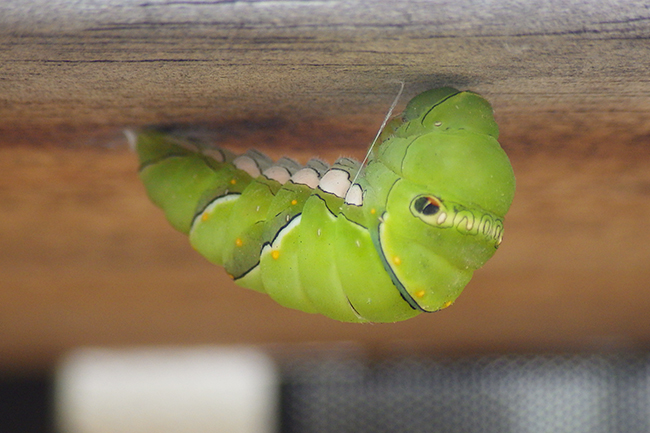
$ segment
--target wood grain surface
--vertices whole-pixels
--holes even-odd
[[[509,351],[585,350],[608,348],[646,349],[650,343],[650,89],[650,12],[642,2],[544,1],[457,2],[377,1],[63,1],[11,0],[0,4],[0,369],[47,368],[66,350],[81,345],[244,343],[269,344],[352,341],[370,350],[433,351],[437,353]],[[332,162],[339,154],[361,158],[398,88],[398,80],[406,81],[405,100],[427,87],[450,85],[483,93],[494,105],[502,135],[500,140],[512,159],[518,181],[516,199],[506,221],[506,237],[498,253],[475,277],[454,307],[442,312],[391,325],[352,325],[282,308],[264,296],[233,285],[222,270],[204,261],[148,201],[136,175],[137,164],[120,133],[122,128],[157,123],[191,124],[235,151],[254,146],[276,157],[288,154],[303,162],[315,154]]]

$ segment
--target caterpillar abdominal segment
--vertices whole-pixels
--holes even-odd
[[[252,149],[239,156],[180,134],[151,128],[140,131],[134,141],[141,162],[140,175],[152,201],[163,209],[172,226],[187,234],[193,247],[213,263],[224,266],[237,284],[265,293],[284,306],[349,322],[393,322],[445,308],[454,302],[475,271],[493,255],[503,238],[503,218],[514,196],[514,176],[508,159],[497,141],[498,130],[488,103],[477,94],[444,87],[419,94],[409,103],[402,116],[388,123],[377,148],[371,148],[366,164],[340,157],[332,166],[314,158],[302,166],[288,157],[275,161]]]

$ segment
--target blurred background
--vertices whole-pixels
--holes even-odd
[[[0,3],[0,429],[6,433],[62,431],[103,431],[59,421],[71,403],[57,394],[77,365],[100,368],[84,350],[91,346],[120,365],[123,353],[169,346],[182,353],[204,347],[227,350],[242,346],[269,360],[277,388],[277,429],[284,431],[554,431],[648,431],[650,427],[650,365],[646,356],[650,341],[650,79],[650,14],[644,2],[567,0],[475,2],[359,1],[247,1],[243,2],[129,0],[79,1],[10,0]],[[407,83],[400,107],[419,91],[445,84],[478,92],[491,102],[517,178],[517,192],[505,225],[505,239],[496,256],[478,272],[452,308],[395,324],[354,325],[283,308],[265,296],[235,286],[222,269],[208,264],[150,203],[137,177],[137,163],[122,134],[123,128],[154,124],[188,124],[236,153],[254,147],[276,158],[287,154],[303,163],[315,155],[332,163],[339,155],[362,158],[399,88],[398,79]],[[213,422],[207,431],[230,431]],[[148,431],[125,425],[121,431]],[[173,368],[159,374],[177,377]]]

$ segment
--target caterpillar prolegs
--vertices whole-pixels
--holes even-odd
[[[239,156],[202,142],[152,128],[138,132],[136,146],[140,161],[140,176],[152,201],[163,209],[172,226],[189,236],[192,246],[210,261],[223,267],[239,285],[265,293],[284,306],[348,322],[395,322],[452,305],[475,271],[494,254],[503,237],[503,219],[513,199],[515,182],[511,164],[498,142],[498,130],[489,103],[477,94],[446,87],[425,92],[412,99],[401,116],[392,120],[382,133],[378,147],[372,149],[365,165],[348,158],[340,158],[330,167],[320,160],[310,160],[304,167],[287,157],[274,162],[254,149]]]

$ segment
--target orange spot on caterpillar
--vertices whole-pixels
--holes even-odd
[[[420,290],[416,292],[415,291],[414,296],[415,296],[419,298],[423,298],[424,297],[426,293],[425,290]]]
[[[291,202],[292,205],[295,205],[299,202],[295,199],[293,199]]]
[[[228,274],[227,274],[229,278],[231,278],[233,281],[235,279],[234,275]]]
[[[236,179],[231,179],[230,182],[230,184],[235,185],[237,183]]]
[[[243,241],[239,238],[238,237],[235,241],[235,244],[237,247],[241,247],[243,245]]]
[[[394,256],[392,260],[395,265],[400,265],[402,262],[401,258],[397,257],[399,256]]]
[[[371,208],[370,211],[370,212],[372,215],[376,214],[376,210],[375,208]]]
[[[278,250],[273,250],[271,254],[271,257],[275,260],[277,260],[278,259],[280,254]]]
[[[442,309],[449,307],[451,304],[452,306],[452,301],[448,301],[444,303],[441,308]]]
[[[204,222],[208,220],[210,215],[209,214],[208,212],[204,212],[201,217],[201,220]]]

